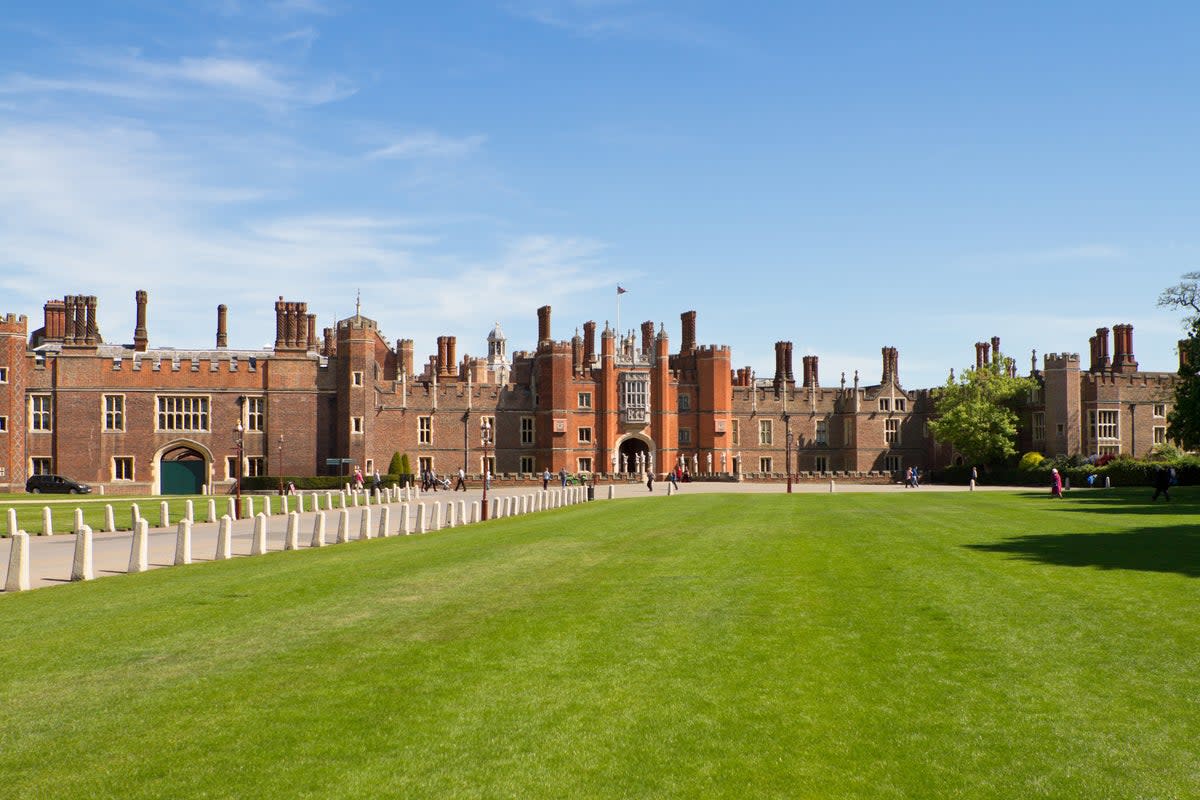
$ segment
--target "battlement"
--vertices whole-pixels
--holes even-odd
[[[18,315],[14,313],[8,313],[0,316],[0,334],[20,335],[23,339],[27,332],[27,317],[24,315]]]
[[[1078,353],[1065,353],[1047,353],[1044,357],[1044,369],[1048,370],[1053,369],[1080,369],[1080,357]]]
[[[700,346],[697,351],[699,355],[711,357],[719,357],[723,356],[727,358],[731,358],[731,348],[727,345],[710,344]]]

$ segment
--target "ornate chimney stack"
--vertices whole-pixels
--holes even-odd
[[[457,374],[456,336],[446,336],[446,360],[444,363],[444,370],[443,374],[447,377],[454,378]]]
[[[882,364],[883,370],[881,383],[886,384],[894,382],[898,382],[898,350],[894,347],[883,347],[881,351],[882,355]]]
[[[137,290],[135,294],[136,308],[136,324],[134,334],[134,347],[135,351],[144,352],[148,349],[148,333],[146,323],[146,314],[148,299],[148,293],[144,290]]]
[[[1115,356],[1113,364],[1113,370],[1122,373],[1136,372],[1138,365],[1133,350],[1133,326],[1128,324],[1115,325],[1113,329],[1114,335]]]
[[[793,362],[793,343],[789,341],[785,343],[784,377],[789,383],[794,383]]]
[[[276,334],[274,348],[275,350],[283,349],[286,345],[286,305],[281,294],[275,304],[276,320]]]
[[[219,304],[217,308],[217,321],[216,344],[217,349],[227,348],[228,344],[227,337],[227,306],[224,304]]]
[[[654,353],[655,327],[653,321],[648,320],[641,323],[641,348],[644,355],[648,357]]]
[[[583,342],[584,352],[584,363],[585,367],[589,367],[595,362],[595,345],[596,323],[593,321],[584,322],[584,338]]]
[[[684,355],[693,353],[696,349],[696,310],[692,310],[681,313],[682,330],[680,354]]]
[[[551,340],[551,306],[546,305],[541,307],[537,310],[538,318],[538,341],[539,347],[544,343],[549,343]]]
[[[1096,330],[1097,351],[1096,356],[1096,368],[1102,370],[1107,370],[1111,368],[1112,364],[1110,357],[1109,342],[1109,330],[1106,326]]]
[[[778,340],[775,344],[775,364],[774,383],[777,389],[785,380],[785,367],[784,367],[786,343]]]
[[[336,356],[336,338],[334,328],[330,327],[323,328],[323,354],[328,357]]]
[[[317,314],[307,314],[307,333],[306,350],[309,352],[315,352],[317,349]]]
[[[98,301],[96,296],[86,296],[86,325],[85,340],[88,345],[96,345],[100,342],[100,338],[97,321],[97,305]]]
[[[991,339],[992,357],[993,363],[1000,364],[1001,359],[1000,338],[994,335]]]

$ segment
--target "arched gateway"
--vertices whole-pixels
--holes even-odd
[[[651,456],[653,443],[643,436],[632,433],[619,442],[617,450],[619,460],[616,471],[620,473],[630,473],[638,471],[638,458],[640,454],[647,469],[652,466]]]
[[[201,494],[207,482],[209,461],[207,456],[191,443],[180,442],[169,446],[163,450],[159,458],[159,493],[164,494]]]

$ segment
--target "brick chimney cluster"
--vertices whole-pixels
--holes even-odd
[[[815,388],[819,387],[818,365],[818,356],[814,355],[807,355],[802,358],[803,374],[803,379],[802,386],[805,388]]]
[[[276,316],[276,334],[275,349],[306,349],[311,341],[315,344],[315,315],[307,315],[307,304],[303,302],[295,302],[285,301],[281,295],[275,304]],[[314,330],[310,331],[310,324]]]
[[[63,301],[62,341],[67,345],[92,346],[100,343],[96,320],[97,297],[93,296],[75,295],[67,295]]]

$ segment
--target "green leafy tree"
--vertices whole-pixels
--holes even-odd
[[[1183,322],[1187,337],[1180,342],[1180,359],[1179,378],[1176,383],[1173,407],[1167,417],[1168,427],[1167,436],[1189,450],[1200,448],[1200,272],[1191,272],[1183,275],[1180,283],[1164,290],[1158,300],[1158,306],[1182,309],[1186,315]]]
[[[391,458],[388,469],[388,474],[393,475],[405,474],[400,471],[403,469],[404,460],[399,452],[395,452]]]
[[[409,458],[407,454],[403,454],[400,463],[400,472],[396,474],[405,475],[411,475],[412,471]]]
[[[981,367],[963,371],[957,379],[951,376],[945,385],[936,390],[935,401],[936,419],[929,421],[930,428],[937,440],[950,444],[971,463],[994,463],[1016,454],[1015,443],[1019,419],[1016,409],[1035,384],[1031,378],[1008,375],[1009,360],[998,354],[994,361]]]

